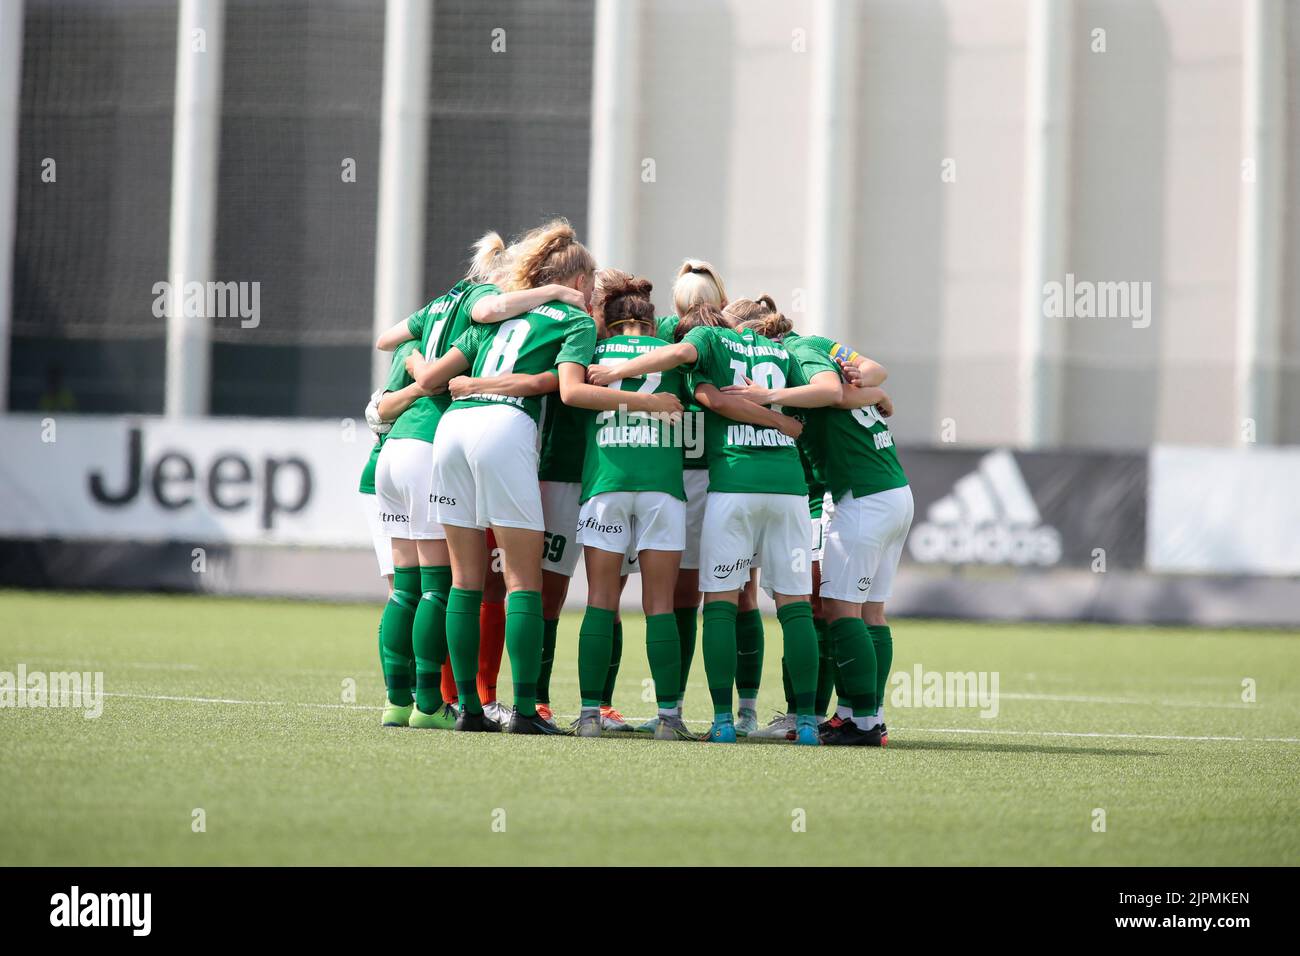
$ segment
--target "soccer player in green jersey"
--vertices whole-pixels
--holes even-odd
[[[686,532],[686,495],[683,482],[680,418],[634,412],[635,402],[651,395],[681,396],[684,386],[683,374],[674,371],[618,381],[619,408],[583,416],[588,433],[583,464],[578,536],[584,550],[589,597],[579,636],[579,676],[581,711],[575,728],[579,737],[598,737],[607,726],[602,712],[603,688],[610,670],[625,556],[635,554],[641,579],[648,656],[660,712],[654,736],[668,740],[694,739],[677,712],[681,679],[680,642],[672,604]],[[616,365],[668,343],[656,337],[650,281],[608,268],[598,274],[593,312],[607,334],[597,344],[592,361],[598,366]]]
[[[882,702],[892,660],[892,636],[884,611],[913,514],[913,498],[884,419],[893,409],[882,389],[861,383],[884,381],[884,369],[854,351],[822,336],[799,336],[779,312],[746,324],[754,330],[780,341],[806,371],[838,368],[853,369],[852,382],[835,405],[809,412],[804,436],[815,460],[819,461],[835,506],[827,527],[819,590],[828,620],[828,641],[836,660],[841,694],[835,717],[821,728],[823,744],[882,747],[888,741],[882,718]],[[758,402],[790,402],[792,390],[747,384],[730,390]]]
[[[444,395],[426,395],[416,386],[403,365],[395,368],[378,408],[381,419],[393,422],[376,465],[376,487],[382,525],[392,542],[394,557],[394,586],[382,626],[387,672],[391,677],[384,724],[442,729],[451,727],[457,716],[444,699],[441,669],[446,658],[445,611],[452,578],[444,531],[429,513],[433,441],[440,419],[451,401]],[[385,351],[410,341],[419,355],[431,358],[445,354],[454,340],[470,325],[474,312],[500,317],[524,312],[554,290],[505,297],[491,280],[501,269],[506,249],[498,234],[490,232],[475,245],[475,253],[467,277],[412,315],[381,334],[376,347]],[[400,686],[404,664],[414,658],[415,689]]]
[[[736,621],[738,598],[755,559],[764,570],[763,587],[775,596],[797,707],[796,743],[819,744],[814,706],[818,665],[817,641],[810,602],[811,576],[808,558],[811,542],[804,479],[794,440],[802,429],[796,421],[756,403],[746,414],[771,416],[754,424],[727,415],[714,400],[725,386],[756,381],[776,388],[792,381],[791,404],[813,407],[838,400],[841,390],[838,374],[809,384],[783,347],[750,331],[703,325],[688,330],[678,342],[614,367],[592,367],[588,375],[597,385],[685,366],[696,374],[695,396],[705,408],[710,481],[702,533],[700,585],[704,595],[704,657],[715,717],[708,738],[716,743],[736,741],[732,702],[736,663]]]
[[[683,477],[686,494],[686,541],[675,586],[673,604],[679,639],[681,686],[675,715],[681,718],[686,686],[697,642],[698,614],[702,596],[699,587],[700,536],[708,488],[708,468],[701,429],[684,429]],[[682,263],[671,287],[675,314],[656,318],[655,335],[666,342],[675,342],[677,330],[684,317],[700,306],[709,306],[719,311],[726,307],[728,300],[724,282],[717,269],[705,260],[687,258]],[[703,410],[687,386],[685,424],[691,426],[703,421]],[[654,733],[658,723],[657,715],[636,729],[641,732]]]

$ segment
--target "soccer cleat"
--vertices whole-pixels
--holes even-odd
[[[672,716],[658,719],[657,725],[654,731],[654,740],[698,741],[699,737],[689,730],[681,717]]]
[[[574,734],[579,737],[592,738],[601,736],[602,730],[602,719],[598,712],[579,716],[572,724]]]
[[[410,718],[414,707],[414,703],[403,706],[398,706],[386,700],[381,721],[383,727],[405,727],[409,725]]]
[[[624,716],[610,705],[601,705],[600,710],[601,724],[603,731],[618,732],[633,732],[633,727],[626,722]]]
[[[701,739],[714,743],[737,743],[737,738],[734,723],[731,714],[716,715],[710,729]]]
[[[883,721],[878,726],[881,736],[881,746],[887,746],[888,738],[886,726]]]
[[[740,708],[734,722],[736,733],[738,737],[746,737],[758,731],[758,721],[756,711],[750,708]]]
[[[505,705],[499,700],[493,700],[483,705],[483,710],[484,714],[504,728],[508,726],[513,715],[513,709]]]
[[[525,716],[514,711],[510,720],[509,729],[509,734],[536,735],[562,735],[566,732],[551,724],[547,723],[540,715]]]
[[[458,720],[458,713],[452,705],[445,703],[431,714],[426,714],[415,707],[410,715],[409,726],[413,728],[424,729],[437,729],[444,730],[453,729]]]
[[[819,734],[823,736],[838,729],[845,721],[840,717],[833,714],[828,720],[821,722],[818,726]]]
[[[552,726],[557,726],[554,717],[552,710],[548,703],[544,703],[539,701],[536,705],[536,709],[538,714],[541,718]]]
[[[462,711],[457,719],[454,730],[462,732],[483,732],[496,733],[502,731],[499,723],[487,716],[485,712],[473,713],[466,711]]]
[[[811,715],[797,715],[795,723],[795,744],[800,745],[820,745],[822,741],[819,736],[816,716]]]
[[[754,739],[791,740],[795,738],[795,714],[776,714],[767,726],[750,733],[749,738]]]
[[[642,734],[655,734],[661,719],[657,716],[651,718],[642,724],[635,727],[634,732]]]
[[[821,741],[824,745],[835,746],[865,746],[884,747],[883,739],[878,725],[868,730],[862,730],[851,720],[841,721],[840,726],[829,733],[822,736]]]

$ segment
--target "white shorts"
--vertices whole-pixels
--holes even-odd
[[[538,468],[537,425],[528,414],[513,406],[484,406],[446,411],[439,422],[433,445],[433,481],[429,508],[437,523],[479,529],[497,526],[544,531],[542,504],[536,473]]]
[[[388,439],[384,444],[377,461],[375,480],[382,529],[389,538],[424,540],[440,540],[446,537],[444,530],[430,517],[429,506],[433,467],[433,444],[416,439]]]
[[[684,569],[698,569],[700,565],[700,541],[708,490],[708,471],[704,469],[690,469],[683,472],[684,485],[687,497],[686,506],[686,541],[680,566]]]
[[[731,493],[710,491],[708,495],[701,536],[700,591],[707,593],[725,592],[740,589],[747,581],[751,567],[762,566],[761,586],[770,594],[807,595],[811,593],[811,559],[812,531],[806,496],[763,493]]]
[[[378,495],[361,493],[362,509],[365,515],[379,567],[380,577],[386,577],[394,574],[394,567],[390,537],[384,532],[381,522]]]
[[[578,525],[578,540],[583,546],[626,555],[637,554],[644,550],[667,551],[683,551],[686,535],[686,503],[666,493],[655,491],[607,492],[594,496],[582,505]]]
[[[891,596],[892,586],[914,511],[913,497],[909,487],[905,486],[858,498],[849,493],[838,501],[828,526],[819,593],[822,598],[856,603],[885,601]]]
[[[823,499],[823,508],[821,517],[812,519],[813,533],[812,562],[820,562],[823,557],[826,529],[834,512],[834,504],[830,493],[826,492]]]
[[[541,481],[540,488],[545,535],[542,569],[571,578],[575,570],[581,549],[577,539],[577,528],[580,505],[581,487],[580,483]]]

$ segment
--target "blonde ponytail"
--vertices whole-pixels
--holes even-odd
[[[675,310],[680,317],[684,317],[693,308],[700,305],[710,305],[718,309],[724,308],[727,304],[725,286],[715,267],[707,261],[695,259],[685,259],[680,267],[673,286],[673,297]]]
[[[576,233],[566,220],[558,218],[529,232],[511,247],[511,261],[506,285],[509,291],[528,289],[563,280],[578,274],[593,275],[597,266],[589,251],[577,240]]]
[[[469,269],[466,274],[467,279],[476,283],[488,282],[493,275],[500,270],[507,247],[500,235],[495,231],[488,231],[472,247],[473,253]]]

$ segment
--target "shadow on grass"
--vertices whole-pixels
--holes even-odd
[[[931,740],[906,739],[891,742],[886,749],[890,751],[939,751],[1078,756],[1134,757],[1164,757],[1166,752],[1126,748],[1088,747],[1027,743],[1023,744],[985,741]],[[634,733],[611,733],[593,739],[620,741],[636,741],[650,743],[675,743],[667,741],[656,741],[651,735]],[[794,746],[790,741],[774,739],[740,739],[736,746]],[[855,748],[833,748],[843,750]]]

